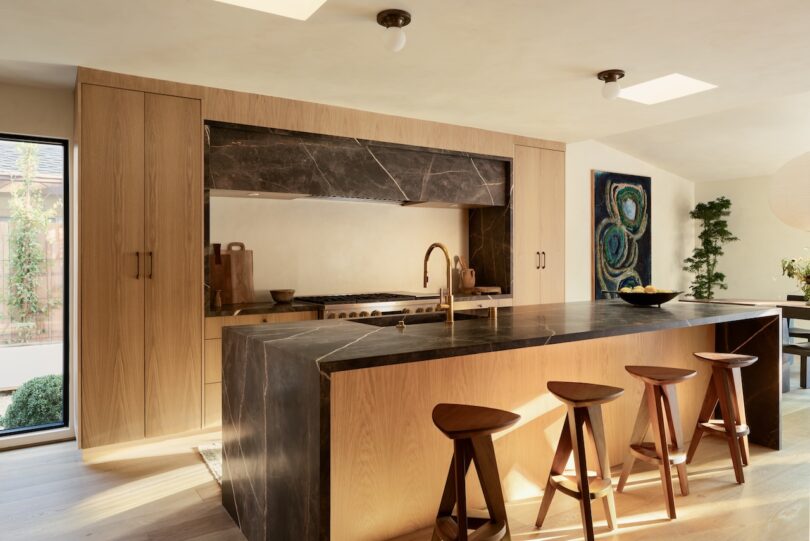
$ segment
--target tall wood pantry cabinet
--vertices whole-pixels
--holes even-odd
[[[564,302],[565,298],[565,152],[520,145],[516,145],[513,165],[514,239],[514,287],[513,296],[515,305],[523,305]]]
[[[89,447],[198,429],[202,423],[202,214],[203,210],[201,100],[81,83],[77,89],[77,128],[80,170],[80,376],[80,445]]]

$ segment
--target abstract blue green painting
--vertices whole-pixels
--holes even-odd
[[[614,292],[623,287],[632,287],[638,285],[650,285],[651,281],[651,178],[603,171],[593,171],[593,290],[595,299],[614,298],[609,292]]]

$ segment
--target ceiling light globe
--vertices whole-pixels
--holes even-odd
[[[810,153],[805,153],[782,166],[771,179],[769,199],[771,209],[780,220],[789,225],[804,231],[810,231],[810,182]]]
[[[392,52],[398,52],[403,49],[407,41],[404,29],[399,27],[391,27],[386,29],[386,48]]]
[[[616,99],[619,95],[621,90],[620,85],[618,81],[607,81],[604,85],[602,91],[602,96],[606,99],[611,100]]]

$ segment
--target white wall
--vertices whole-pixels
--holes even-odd
[[[567,145],[566,158],[566,302],[591,299],[592,267],[592,205],[591,170],[602,170],[651,177],[652,207],[652,283],[660,288],[687,290],[690,276],[682,271],[682,260],[689,256],[694,246],[694,226],[688,214],[694,205],[694,182],[661,169],[595,141],[586,141]]]
[[[74,96],[72,88],[46,88],[0,84],[0,132],[5,133],[72,139],[73,132]]]
[[[729,229],[741,240],[724,246],[725,255],[719,261],[719,271],[726,273],[729,289],[715,295],[720,298],[782,299],[789,293],[801,294],[794,281],[781,276],[780,259],[787,257],[810,257],[810,234],[784,224],[771,212],[768,200],[769,178],[758,177],[752,178],[700,183],[696,185],[696,201],[708,201],[724,195],[732,201]]]
[[[297,295],[352,293],[383,291],[427,291],[422,288],[422,268],[425,251],[430,244],[437,241],[445,243],[453,256],[459,254],[467,257],[467,210],[457,209],[418,208],[379,203],[332,201],[317,199],[284,200],[212,197],[210,207],[210,237],[212,243],[245,242],[247,248],[253,250],[254,266],[254,285],[259,298],[267,298],[269,289],[294,288]],[[440,252],[431,255],[429,291],[436,291],[445,284],[445,262]]]

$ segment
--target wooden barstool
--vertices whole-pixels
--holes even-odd
[[[536,527],[541,528],[548,512],[554,495],[557,490],[579,500],[586,540],[594,540],[591,499],[602,498],[609,528],[613,530],[616,526],[616,515],[612,489],[610,469],[602,417],[601,404],[614,400],[623,394],[624,389],[608,386],[585,383],[551,381],[547,386],[549,391],[568,406],[567,416],[554,457],[536,522]],[[586,458],[584,431],[586,425],[595,445],[598,460],[596,477],[589,479]],[[565,467],[573,451],[576,473],[574,478],[563,475]]]
[[[432,537],[433,541],[495,541],[502,539],[511,540],[503,497],[491,435],[512,426],[520,419],[519,415],[503,410],[461,404],[437,404],[432,413],[433,422],[454,444],[454,454],[451,462]],[[471,462],[474,462],[490,517],[486,519],[467,517],[465,477]],[[457,509],[457,521],[452,516],[454,505]],[[468,536],[469,527],[478,528]]]
[[[695,376],[697,372],[693,370],[653,366],[625,366],[626,371],[644,382],[645,389],[617,488],[617,492],[622,492],[633,466],[635,458],[658,466],[660,472],[669,518],[674,519],[676,515],[671,470],[672,466],[676,467],[682,496],[688,495],[689,491],[686,467],[686,456],[675,384],[682,382]],[[644,438],[651,425],[653,434],[653,443],[644,442]],[[669,440],[667,436],[667,425],[669,429]]]
[[[745,355],[707,352],[693,354],[696,358],[712,363],[712,373],[691,443],[687,455],[687,464],[691,463],[698,445],[705,432],[721,435],[727,439],[737,482],[744,483],[743,465],[748,465],[748,443],[747,436],[750,431],[746,421],[740,369],[750,365],[757,361],[757,357]],[[712,419],[712,415],[719,401],[722,419]]]

